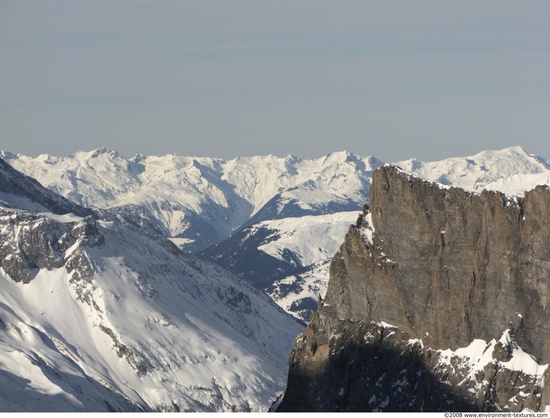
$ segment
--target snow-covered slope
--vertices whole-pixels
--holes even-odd
[[[328,266],[332,257],[342,242],[350,224],[355,223],[357,212],[351,211],[325,215],[294,217],[259,222],[244,228],[230,238],[199,253],[199,257],[216,263],[230,270],[270,295],[284,310],[307,322],[310,315],[317,307],[317,295],[325,293],[328,280]]]
[[[459,187],[469,191],[479,192],[485,189],[498,190],[508,194],[522,194],[541,182],[547,185],[550,174],[550,163],[542,158],[535,155],[527,154],[521,147],[517,146],[499,150],[483,151],[473,156],[450,158],[433,162],[423,162],[413,159],[394,163],[405,171],[418,177],[445,185]],[[508,179],[515,178],[513,186]],[[540,175],[535,179],[532,174]]]
[[[241,158],[227,161],[222,159],[190,157],[174,154],[159,156],[137,156],[129,160],[114,151],[99,149],[91,152],[79,152],[66,157],[42,155],[35,158],[3,152],[0,156],[17,169],[38,180],[45,186],[83,206],[97,208],[116,208],[119,212],[139,215],[146,218],[186,251],[193,252],[224,239],[241,226],[263,220],[308,214],[322,214],[358,208],[367,197],[371,172],[382,163],[371,157],[361,158],[347,152],[334,153],[318,159],[305,159],[293,156],[282,158],[272,156]]]
[[[284,390],[287,358],[292,339],[303,329],[296,321],[276,306],[269,298],[221,268],[184,254],[174,245],[145,224],[137,224],[123,216],[106,213],[85,217],[32,212],[13,208],[0,208],[0,411],[89,411],[118,410],[265,411],[277,395]]]
[[[0,204],[5,207],[11,207],[36,211],[46,211],[58,214],[62,214],[72,212],[83,216],[91,214],[90,210],[83,208],[67,199],[60,196],[56,193],[44,188],[34,179],[16,170],[2,159],[0,159]]]

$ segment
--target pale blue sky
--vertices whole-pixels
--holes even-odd
[[[343,149],[391,162],[414,157],[427,161],[521,144],[527,151],[550,159],[550,1],[337,0],[216,1],[156,0],[0,0],[0,149],[31,155],[46,153],[59,155],[106,146],[125,155],[178,153],[229,158],[241,155],[298,155],[312,158]]]

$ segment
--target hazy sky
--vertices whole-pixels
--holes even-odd
[[[233,158],[239,155],[265,155],[317,157],[343,149],[362,155],[374,155],[387,162],[415,157],[426,161],[519,145],[529,152],[550,159],[550,1],[343,0],[233,0],[102,0],[0,0],[0,149],[31,155],[46,153],[59,155],[106,146],[126,156],[177,153],[189,155]]]

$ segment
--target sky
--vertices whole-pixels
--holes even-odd
[[[550,1],[468,0],[455,1],[435,0],[217,0],[0,0],[0,149],[33,156],[45,153],[62,156],[103,147],[115,150],[126,157],[174,153],[230,159],[239,156],[266,155],[316,157],[343,150],[389,162],[413,158],[430,161],[519,145],[528,152],[550,159]]]

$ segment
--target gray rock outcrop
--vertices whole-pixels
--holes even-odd
[[[85,247],[93,247],[103,244],[104,238],[99,232],[94,219],[90,216],[74,222],[60,222],[44,215],[23,212],[19,213],[0,209],[0,267],[16,282],[29,283],[40,269],[52,270],[64,267],[74,280],[86,279],[90,280],[93,274],[93,270],[85,255]]]
[[[405,411],[472,410],[495,411],[543,410],[549,402],[548,369],[542,366],[526,371],[514,366],[513,356],[526,355],[536,365],[549,364],[550,357],[550,313],[548,309],[550,294],[550,189],[540,186],[526,193],[523,199],[511,200],[499,192],[470,193],[458,188],[447,188],[407,175],[396,167],[384,166],[374,172],[369,212],[350,228],[344,243],[333,259],[326,297],[305,333],[296,340],[290,359],[288,386],[279,411],[382,410]],[[464,349],[480,339],[486,343],[483,362]]]

